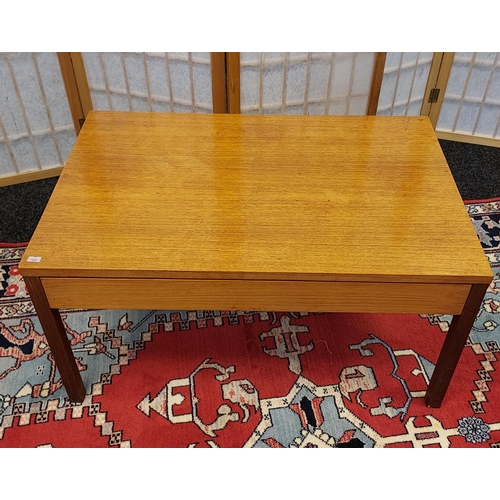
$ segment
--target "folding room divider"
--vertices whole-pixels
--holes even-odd
[[[0,88],[0,186],[59,174],[88,112],[93,109],[211,113],[248,113],[374,115],[428,115],[440,138],[500,146],[500,53],[334,53],[193,53],[109,53],[0,53],[0,78],[5,82]]]
[[[59,174],[76,139],[76,130],[69,107],[56,53],[0,53],[0,185],[29,180]]]
[[[500,66],[499,53],[490,52],[476,53],[388,53],[384,74],[377,114],[400,115],[410,115],[415,114],[428,115],[435,129],[437,138],[500,147]]]

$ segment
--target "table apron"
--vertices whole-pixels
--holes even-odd
[[[295,281],[233,280],[157,279],[75,278],[41,278],[42,283],[51,308],[129,309],[211,310],[299,311],[310,312],[344,312],[438,314],[461,314],[471,286],[462,284],[384,283]]]

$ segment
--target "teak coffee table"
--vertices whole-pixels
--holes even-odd
[[[440,406],[492,276],[491,271],[429,121],[427,117],[354,117],[90,112],[21,263],[20,267],[70,400],[82,402],[86,391],[57,309],[61,308],[221,310],[422,313],[454,315],[426,394],[427,406]]]

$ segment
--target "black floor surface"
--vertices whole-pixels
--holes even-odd
[[[481,146],[449,141],[439,141],[463,199],[472,200],[500,197],[500,148]],[[57,181],[57,177],[43,180],[9,186],[0,188],[0,243],[17,243],[29,241]]]
[[[463,200],[477,200],[491,198],[500,197],[500,148],[461,143],[452,141],[439,141]]]
[[[19,243],[29,241],[43,212],[58,179],[59,178],[56,177],[47,179],[3,187],[0,188],[0,243]]]

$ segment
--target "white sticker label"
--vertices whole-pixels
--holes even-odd
[[[30,256],[27,258],[27,262],[40,262],[42,258],[43,257],[37,256]]]

